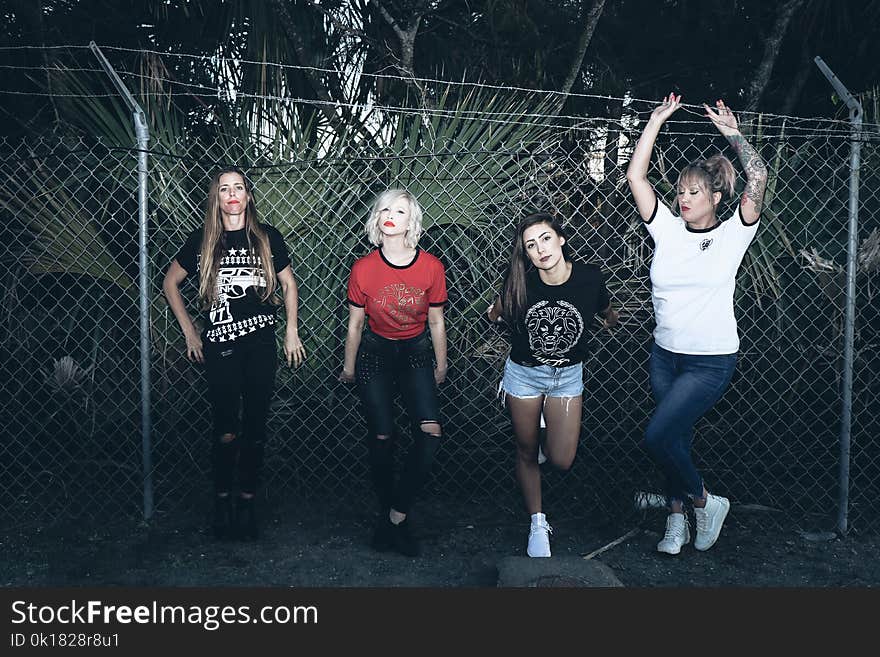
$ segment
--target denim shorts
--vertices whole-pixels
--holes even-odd
[[[533,398],[542,396],[551,397],[575,397],[583,394],[583,364],[579,363],[564,367],[555,367],[547,365],[525,366],[514,362],[508,357],[505,364],[501,387],[504,393],[519,398]]]

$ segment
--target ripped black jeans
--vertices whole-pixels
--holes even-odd
[[[393,509],[408,514],[413,501],[430,474],[435,454],[440,442],[440,432],[431,426],[427,432],[424,426],[434,424],[440,426],[439,410],[433,363],[433,348],[427,332],[406,340],[389,340],[366,329],[363,334],[357,355],[355,372],[358,393],[368,426],[368,443],[372,483],[377,494],[381,513]],[[399,481],[395,483],[394,464],[394,399],[400,393],[412,430],[412,443],[405,459]]]
[[[233,488],[236,463],[238,468],[238,481],[241,492],[256,493],[262,466],[267,418],[274,387],[277,364],[277,348],[274,330],[264,329],[238,340],[220,343],[204,342],[205,368],[213,416],[212,448],[212,465],[215,493],[229,493]],[[228,434],[236,436],[231,440],[225,442],[222,437]]]

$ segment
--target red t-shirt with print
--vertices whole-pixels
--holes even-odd
[[[434,256],[418,248],[410,264],[399,266],[387,262],[379,248],[357,260],[352,268],[347,291],[348,302],[354,306],[364,308],[370,330],[383,337],[391,339],[406,339],[415,337],[425,330],[429,306],[443,306],[447,301],[447,294],[444,265]]]

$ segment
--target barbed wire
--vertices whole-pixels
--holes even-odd
[[[635,131],[644,114],[652,112],[654,107],[641,111],[632,106],[637,103],[656,105],[657,101],[604,95],[570,94],[581,97],[616,101],[622,103],[626,109],[620,118],[525,112],[512,117],[508,111],[449,109],[422,106],[418,107],[388,104],[349,102],[243,92],[232,88],[224,89],[191,82],[183,82],[169,77],[144,74],[122,68],[116,70],[120,75],[179,88],[191,97],[217,99],[247,99],[292,104],[301,104],[337,110],[344,108],[360,114],[376,112],[442,118],[453,118],[505,125],[571,131],[603,128],[631,132]],[[840,137],[850,141],[873,142],[880,137],[880,124],[864,123],[860,134],[855,134],[849,122],[826,118],[808,118],[762,113],[737,112],[742,126],[750,123],[746,116],[752,115],[766,131],[774,119],[781,119],[780,134],[765,134],[758,139],[777,141],[784,131],[795,133],[802,139],[814,137]],[[138,53],[149,53],[204,61],[267,65],[290,68],[339,73],[333,69],[182,53],[163,53],[153,50],[109,46],[109,50]],[[704,120],[698,121],[670,118],[665,129],[671,132],[674,127],[677,136],[719,136],[713,129],[698,130],[692,127],[706,125],[703,105],[682,104],[683,111]],[[25,91],[0,88],[0,94],[54,98],[116,98],[116,93],[80,93]],[[416,77],[418,81],[489,89],[560,94],[556,91]],[[81,67],[20,66],[7,64],[0,67],[9,70],[104,73],[101,69]],[[141,97],[167,97],[170,93],[163,90],[140,90]],[[388,74],[366,74],[377,78],[410,79]],[[40,46],[15,46],[2,49],[38,49]],[[821,120],[827,127],[799,125],[805,123],[815,124]],[[680,127],[688,129],[687,133],[681,132]],[[66,46],[51,46],[56,49]]]
[[[228,91],[139,74],[128,71],[119,71],[120,75],[156,80],[160,79],[180,86],[201,88],[212,93],[187,93],[191,96],[202,98],[222,98],[223,94],[237,98],[273,101],[288,104],[299,103],[318,107],[345,108],[362,111],[377,111],[444,118],[460,118],[498,124],[565,130],[592,129],[611,126],[627,131],[633,131],[636,125],[628,125],[621,119],[606,117],[586,117],[574,115],[556,115],[536,113],[526,113],[518,115],[535,119],[548,119],[548,121],[526,121],[513,119],[509,112],[493,112],[482,110],[423,108],[392,105],[352,103],[267,94],[251,94],[246,92]],[[786,130],[799,133],[799,138],[822,137],[838,137],[852,141],[872,142],[880,138],[880,134],[855,136],[851,127],[842,129],[785,125]],[[0,89],[0,94],[54,98],[118,98],[118,93],[94,93],[38,92]],[[678,136],[719,136],[718,132],[709,129],[678,132]],[[697,126],[706,122],[669,119],[666,126]],[[167,97],[167,91],[141,91],[141,97]],[[880,132],[880,124],[863,124],[862,133]],[[777,135],[767,134],[761,140],[777,139]],[[571,124],[557,123],[561,120],[571,120]]]
[[[54,67],[50,66],[48,67],[44,65],[40,66],[30,66],[3,64],[0,64],[0,69],[21,70],[32,71],[30,70],[41,71],[52,71],[75,72],[87,72],[104,73],[103,69],[97,68],[91,68],[62,67],[58,66]]]
[[[351,103],[340,101],[325,101],[292,96],[281,96],[270,94],[255,94],[217,87],[212,87],[190,82],[183,82],[170,78],[139,73],[125,69],[116,69],[119,75],[177,86],[187,89],[188,95],[205,98],[230,97],[297,103],[343,108],[424,114],[448,118],[453,116],[466,118],[505,117],[504,124],[537,126],[545,124],[511,121],[509,111],[497,112],[482,110],[472,110],[413,107],[394,105]],[[611,119],[573,115],[537,113],[526,113],[518,115],[537,119],[544,118],[558,120],[566,119],[582,122],[607,122]],[[80,94],[33,92],[0,89],[0,93],[46,97],[109,97],[117,94]],[[27,70],[54,70],[104,73],[101,69],[74,68],[70,69],[46,69],[46,67],[21,67],[6,65],[2,68],[21,68]],[[142,93],[151,97],[167,95],[160,90]],[[192,93],[191,89],[204,91],[210,93]],[[546,127],[571,127],[559,125],[549,125]]]
[[[351,154],[336,156],[328,156],[318,159],[308,158],[289,160],[267,164],[250,164],[247,168],[268,170],[275,169],[294,168],[300,166],[312,167],[319,165],[347,164],[353,162],[373,162],[389,160],[416,160],[442,157],[461,158],[485,154],[499,156],[520,156],[526,154],[533,156],[522,149],[495,148],[490,149],[442,150],[433,150],[421,153],[402,154],[394,152],[370,156]],[[170,158],[190,163],[214,166],[228,162],[228,159],[220,160],[209,158],[197,158],[157,149],[141,149],[136,147],[108,146],[97,142],[96,146],[84,146],[65,150],[56,149],[47,153],[19,156],[0,159],[0,165],[59,157],[86,152],[95,152],[97,146],[102,148],[101,153],[119,152],[131,154],[146,153],[153,156]],[[493,176],[486,176],[479,179],[492,180]],[[568,154],[560,149],[559,154]],[[550,156],[555,151],[546,151]],[[0,148],[4,145],[0,140]],[[475,178],[472,173],[469,178]]]
[[[252,94],[244,92],[227,92],[206,87],[201,87],[213,93],[187,94],[198,98],[218,98],[227,93],[238,98],[266,100],[289,104],[303,104],[334,109],[345,108],[367,112],[377,111],[415,116],[446,118],[455,118],[507,126],[515,126],[572,131],[594,130],[598,128],[614,128],[626,133],[636,132],[638,126],[611,117],[586,117],[574,115],[554,115],[535,113],[527,113],[519,115],[536,119],[532,121],[514,119],[509,112],[491,112],[479,110],[424,108],[390,105],[351,103],[266,94]],[[841,129],[787,125],[783,128],[790,133],[796,133],[799,140],[816,138],[837,139],[854,143],[874,143],[880,140],[880,124],[864,124],[859,134],[854,134],[852,127]],[[117,93],[48,93],[0,89],[0,94],[54,98],[119,98]],[[704,130],[694,129],[673,131],[676,137],[719,137],[720,133],[708,128]],[[748,136],[762,142],[787,143],[784,134],[769,133],[765,124],[765,134]],[[689,127],[706,125],[704,121],[688,121],[669,119],[666,123],[666,134],[672,133],[671,126]],[[147,97],[166,98],[168,93],[160,91],[141,91],[140,96]],[[122,70],[119,74],[154,79],[150,76],[145,76]],[[171,83],[187,86],[193,85],[162,78]],[[572,123],[558,123],[568,119]]]
[[[396,75],[385,73],[372,73],[361,71],[357,75],[383,80],[391,80],[473,88],[480,89],[580,98],[596,100],[608,100],[621,101],[628,105],[635,103],[657,104],[659,99],[645,99],[631,96],[621,97],[604,94],[592,94],[573,92],[565,93],[561,91],[511,85],[501,85],[479,82],[459,81],[446,79]],[[254,60],[216,55],[168,52],[143,48],[130,48],[108,45],[98,45],[102,50],[142,54],[148,54],[183,59],[190,59],[215,63],[241,64],[276,67],[286,69],[343,75],[342,71],[330,68]],[[763,117],[765,119],[785,119],[797,121],[814,120],[803,117],[765,112],[736,111],[739,116]],[[824,117],[818,120],[849,126],[849,120]],[[86,49],[90,46],[69,45],[67,46],[46,46],[47,49]],[[6,46],[0,50],[39,49],[43,46]],[[682,104],[683,109],[691,107],[700,110],[702,104]],[[652,110],[634,111],[638,114]],[[876,126],[880,124],[870,124]]]
[[[76,45],[69,44],[65,45],[27,45],[5,46],[0,46],[0,51],[29,50],[45,50],[68,49],[88,49],[91,47],[87,45]]]
[[[526,157],[535,157],[535,153],[523,148],[473,148],[460,150],[430,149],[420,153],[403,154],[395,152],[382,153],[381,150],[374,155],[367,155],[352,153],[325,156],[317,159],[313,158],[292,159],[264,164],[258,163],[259,157],[252,160],[246,165],[248,169],[270,172],[274,170],[287,171],[305,167],[325,166],[329,168],[354,162],[378,162],[390,160],[414,161],[441,158],[461,159],[474,156],[490,154],[495,156]],[[102,148],[102,153],[125,153],[134,155],[143,152],[157,158],[166,158],[203,166],[221,166],[229,163],[230,158],[198,158],[155,148],[142,149],[134,147],[103,145],[100,140],[91,145],[85,145],[63,150],[56,147],[49,153],[35,153],[25,156],[18,155],[0,158],[0,165],[5,166],[12,164],[54,158],[60,158],[85,152],[94,152],[97,147]],[[543,150],[541,154],[549,158],[560,156],[570,156],[570,152],[561,148]],[[493,176],[478,176],[470,173],[470,179],[483,180],[493,180]],[[589,152],[594,155],[599,155],[605,152],[597,147]],[[0,141],[0,149],[5,145],[5,141]]]
[[[361,72],[359,75],[378,79],[437,84],[448,86],[470,87],[480,89],[523,92],[540,95],[551,95],[598,100],[623,100],[630,104],[640,102],[656,105],[660,100],[654,99],[646,99],[630,96],[623,98],[610,95],[567,92],[510,85],[499,85],[477,82],[457,81],[444,79],[394,75],[385,73],[375,73]],[[107,50],[184,58],[198,59],[204,61],[223,62],[235,64],[249,64],[261,66],[271,66],[289,69],[342,75],[342,72],[335,69],[310,66],[225,57],[218,55],[196,55],[188,53],[170,53],[147,49],[135,49],[116,46],[99,46]],[[800,120],[802,117],[778,114],[740,111],[736,114]],[[683,108],[687,107],[702,108],[701,104],[682,104]],[[826,119],[848,125],[849,121],[840,119]]]
[[[53,98],[51,97],[62,98],[118,98],[119,94],[109,93],[90,93],[86,94],[66,93],[45,93],[0,89],[0,94],[28,96]]]

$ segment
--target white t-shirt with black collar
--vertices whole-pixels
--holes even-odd
[[[645,224],[655,243],[655,249],[650,271],[656,328],[653,333],[655,343],[664,349],[676,353],[698,355],[719,355],[736,353],[740,347],[733,304],[736,275],[744,255],[755,236],[759,222],[749,225],[743,223],[738,205],[730,218],[707,229],[692,229],[658,199],[654,214]]]

